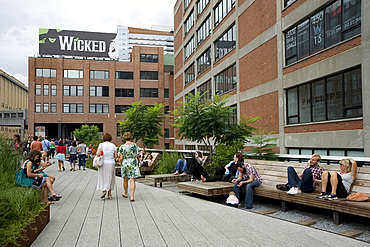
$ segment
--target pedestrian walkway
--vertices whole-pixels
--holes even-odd
[[[370,246],[370,244],[331,233],[242,210],[203,200],[185,195],[138,183],[134,202],[122,197],[122,178],[116,177],[117,187],[113,192],[113,200],[100,199],[101,192],[95,190],[97,179],[97,172],[89,169],[84,170],[69,171],[67,164],[65,172],[58,172],[56,164],[47,169],[45,172],[56,177],[55,191],[63,196],[61,200],[50,206],[50,221],[33,244],[34,247],[51,246],[160,246],[239,246],[243,245],[256,246]]]

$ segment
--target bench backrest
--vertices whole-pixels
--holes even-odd
[[[249,163],[255,166],[261,176],[263,181],[263,185],[271,186],[275,187],[276,184],[280,184],[287,183],[287,168],[290,166],[294,167],[298,173],[304,169],[307,164],[305,163],[286,162],[258,160],[246,159],[245,162]],[[352,187],[352,192],[357,192],[370,193],[370,167],[358,167],[358,172],[357,177]],[[320,165],[326,170],[330,172],[339,172],[340,170],[339,165]],[[322,190],[319,187],[318,190]]]

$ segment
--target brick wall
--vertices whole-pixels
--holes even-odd
[[[331,131],[348,130],[359,129],[363,129],[363,120],[349,121],[347,121],[343,120],[345,121],[330,123],[322,123],[305,125],[289,127],[285,127],[284,130],[285,133],[297,133],[314,132]]]

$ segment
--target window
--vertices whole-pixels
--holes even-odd
[[[107,86],[90,86],[90,97],[109,97],[109,87]]]
[[[199,16],[203,11],[208,4],[209,2],[209,0],[200,0],[196,3],[197,5],[197,16]]]
[[[191,65],[186,69],[184,73],[185,75],[185,85],[186,85],[191,82],[195,79],[195,67],[193,63],[192,65]]]
[[[116,79],[129,80],[133,80],[133,72],[124,72],[116,71]]]
[[[140,97],[154,98],[158,98],[158,89],[156,88],[140,88]]]
[[[57,86],[55,85],[51,85],[51,96],[56,96],[57,94]]]
[[[169,138],[170,136],[169,130],[170,129],[166,128],[164,130],[164,136],[165,138]]]
[[[190,100],[190,95],[193,95],[194,97],[195,93],[195,89],[191,90],[190,92],[185,95],[184,100],[187,102],[191,101]]]
[[[140,80],[158,80],[158,71],[140,71]]]
[[[199,76],[201,74],[209,68],[211,67],[211,46],[207,51],[202,54],[197,60],[197,72]]]
[[[109,79],[109,71],[90,71],[90,78],[93,79]]]
[[[56,113],[57,111],[56,107],[56,103],[51,103],[50,113],[51,112],[52,113]]]
[[[165,106],[164,109],[164,114],[169,114],[169,106]]]
[[[43,87],[43,94],[44,96],[48,96],[49,94],[49,85],[48,84],[44,84]]]
[[[64,78],[68,78],[79,79],[83,78],[83,70],[71,70],[65,69],[64,72]]]
[[[184,0],[184,11],[187,9],[190,4],[192,0]]]
[[[362,149],[333,149],[319,148],[321,149],[313,148],[295,148],[297,147],[292,148],[288,147],[287,149],[289,154],[298,155],[313,155],[311,154],[317,153],[323,156],[331,156],[360,157],[364,157],[364,150]],[[307,162],[309,160],[307,159],[288,159],[291,161],[303,162]],[[339,162],[337,161],[331,161],[327,163],[330,164],[339,164]],[[322,164],[321,161],[320,164]]]
[[[296,1],[297,0],[284,0],[284,7],[287,7]]]
[[[63,88],[63,96],[83,96],[83,86],[74,86],[64,85]]]
[[[140,54],[140,62],[149,63],[158,63],[158,55],[154,54]]]
[[[168,143],[164,143],[165,147],[165,149],[170,149],[170,144]]]
[[[134,89],[122,89],[116,88],[115,91],[115,97],[134,97]]]
[[[232,108],[232,110],[229,114],[228,124],[230,125],[234,125],[237,124],[237,105],[236,105],[229,106]]]
[[[115,105],[115,113],[125,113],[131,106],[129,105]]]
[[[63,113],[83,113],[83,104],[63,104]]]
[[[215,61],[219,60],[220,59],[230,52],[230,51],[234,49],[236,45],[236,35],[235,24],[227,30],[215,43]]]
[[[43,103],[43,112],[45,113],[49,113],[49,104],[47,103]]]
[[[40,84],[36,84],[35,87],[35,95],[40,96],[41,94],[41,85]]]
[[[235,0],[223,0],[219,2],[214,9],[214,26],[216,27],[227,15],[234,7],[235,5]]]
[[[164,89],[164,98],[169,98],[169,89]]]
[[[204,83],[200,86],[197,89],[198,92],[200,92],[200,95],[204,95],[202,96],[202,100],[212,99],[211,98],[212,93],[211,80],[208,81]]]
[[[289,89],[286,91],[287,107],[287,123],[291,124],[313,122],[342,119],[362,116],[362,90],[361,69],[359,68],[338,74]]]
[[[37,113],[41,113],[41,103],[35,103],[35,112]],[[5,116],[4,117],[5,119]]]
[[[36,77],[42,77],[51,78],[55,78],[56,76],[56,69],[44,69],[36,68]]]
[[[361,31],[361,0],[337,0],[325,8],[317,12],[285,33],[285,43],[286,65],[288,65],[299,60],[303,59],[308,56],[317,53],[325,48],[330,47],[340,42],[350,38],[360,33]]]
[[[193,27],[194,23],[194,11],[191,11],[187,19],[185,20],[184,25],[184,36],[186,36],[186,35],[190,30]]]
[[[194,36],[192,36],[190,40],[188,42],[184,47],[184,52],[185,60],[193,53],[195,49],[194,40]]]
[[[89,112],[92,113],[109,113],[109,105],[107,104],[90,104],[90,108]]]
[[[210,17],[209,15],[203,23],[202,23],[200,27],[197,31],[197,44],[198,46],[203,43],[204,40],[208,37],[211,32],[211,28]]]
[[[237,82],[236,68],[236,64],[235,64],[224,71],[217,75],[216,74],[215,81],[215,86],[216,94],[221,95],[236,88]]]

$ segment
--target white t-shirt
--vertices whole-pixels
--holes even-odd
[[[114,156],[114,152],[115,152],[117,148],[116,147],[113,143],[109,142],[102,142],[104,143],[100,143],[98,149],[102,150],[103,152],[103,164],[115,164]]]

